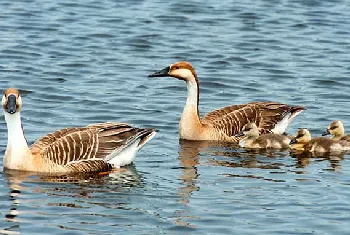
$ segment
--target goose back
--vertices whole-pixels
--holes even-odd
[[[238,133],[242,129],[244,125],[250,122],[255,123],[258,127],[261,134],[267,133],[271,133],[276,124],[280,122],[285,118],[288,113],[292,115],[294,111],[295,112],[300,111],[306,109],[303,107],[294,107],[287,105],[275,102],[253,102],[243,105],[235,105],[222,108],[209,113],[202,118],[202,123],[205,124],[213,125],[214,128],[219,130],[223,132],[228,136],[232,136]],[[283,134],[282,132],[277,134]]]
[[[33,157],[38,159],[38,162],[44,162],[54,169],[56,166],[57,168],[64,167],[68,171],[84,171],[98,171],[111,169],[112,165],[106,162],[115,156],[118,152],[120,152],[136,139],[155,131],[152,129],[143,129],[135,128],[127,124],[121,123],[103,123],[101,124],[93,124],[85,127],[77,128],[67,128],[59,130],[45,136],[38,140],[32,145],[31,150]],[[50,171],[55,171],[51,169]]]

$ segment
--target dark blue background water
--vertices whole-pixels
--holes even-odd
[[[127,122],[139,127],[156,127],[159,134],[140,151],[134,165],[108,176],[68,183],[49,182],[36,176],[14,173],[0,173],[0,229],[3,234],[115,234],[119,233],[146,234],[350,234],[350,166],[349,155],[312,158],[290,155],[288,151],[276,153],[251,153],[226,145],[209,145],[205,143],[178,142],[178,123],[186,98],[186,88],[183,82],[171,78],[147,79],[148,74],[180,60],[190,61],[195,67],[199,77],[201,89],[201,114],[226,105],[259,100],[271,100],[305,106],[309,109],[299,116],[287,131],[294,134],[298,127],[308,127],[315,136],[321,134],[332,119],[344,120],[345,128],[350,131],[349,99],[350,95],[350,4],[347,0],[329,1],[314,0],[202,1],[140,1],[82,1],[16,1],[2,0],[0,4],[0,74],[1,90],[14,86],[21,90],[24,104],[22,114],[26,137],[30,143],[41,136],[63,127],[80,126],[96,122],[114,121]],[[0,118],[0,149],[3,156],[7,143],[6,122]]]

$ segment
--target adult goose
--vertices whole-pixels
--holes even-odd
[[[134,159],[137,151],[143,147],[156,133],[154,129],[147,129],[135,128],[127,124],[121,123],[103,123],[93,124],[83,127],[67,128],[56,131],[39,139],[29,148],[22,127],[20,113],[22,106],[22,100],[18,90],[13,88],[6,90],[2,98],[2,105],[7,126],[8,132],[8,139],[7,148],[3,160],[3,168],[27,171],[54,173],[90,172],[109,171],[114,167],[118,167],[130,164]]]
[[[258,128],[255,123],[247,123],[247,124],[243,126],[242,131],[235,135],[237,137],[243,136],[243,138],[239,142],[240,147],[247,148],[252,148],[265,149],[272,148],[277,149],[288,148],[291,140],[288,136],[279,134],[270,133],[259,135],[259,131]]]
[[[253,102],[245,104],[228,106],[211,112],[206,115],[202,118],[200,118],[198,107],[199,101],[199,83],[196,72],[190,63],[183,61],[172,64],[161,70],[149,75],[149,77],[173,77],[186,82],[187,88],[187,100],[179,124],[179,134],[181,139],[192,140],[209,140],[231,142],[237,143],[243,137],[235,137],[245,124],[252,122],[258,126],[260,133],[270,133],[283,134],[291,120],[304,110],[304,107],[287,105],[276,102]]]

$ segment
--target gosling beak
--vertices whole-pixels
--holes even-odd
[[[239,137],[244,136],[244,135],[243,131],[241,131],[234,136],[235,137]]]
[[[9,114],[13,114],[16,113],[16,96],[12,94],[8,96],[7,99],[7,111]]]
[[[330,134],[329,130],[327,128],[323,134],[322,132],[322,136],[325,136]]]
[[[296,144],[297,142],[296,138],[292,138],[294,139],[291,139],[290,144]]]
[[[169,76],[169,74],[170,66],[167,67],[161,70],[149,75],[148,77],[164,77]]]

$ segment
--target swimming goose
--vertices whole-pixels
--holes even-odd
[[[324,153],[329,152],[337,152],[345,150],[343,146],[337,141],[332,139],[322,137],[314,138],[312,139],[311,135],[308,129],[304,128],[300,128],[297,132],[295,136],[291,141],[290,144],[290,148],[293,150],[309,152],[320,152]]]
[[[22,106],[22,101],[18,89],[11,88],[6,90],[2,98],[2,105],[8,130],[8,140],[7,147],[3,161],[4,168],[11,169],[29,171],[53,173],[90,172],[99,171],[109,171],[114,167],[118,167],[130,164],[134,160],[136,152],[144,146],[156,133],[154,129],[147,129],[135,128],[127,124],[121,123],[104,123],[92,124],[85,127],[66,128],[54,132],[43,137],[38,140],[29,148],[22,128],[20,113]]]
[[[321,135],[325,136],[330,134],[332,135],[331,139],[336,140],[338,140],[350,142],[350,134],[344,136],[344,127],[342,121],[336,120],[338,121],[332,121],[329,125],[325,132]]]
[[[240,147],[247,148],[264,148],[262,149],[271,148],[276,148],[274,149],[283,148],[288,148],[291,140],[288,136],[284,135],[276,134],[271,133],[263,134],[259,136],[259,132],[258,128],[255,123],[249,123],[245,125],[244,125],[242,129],[243,130],[234,136],[238,137],[243,136],[245,137],[239,141],[239,143]]]
[[[244,125],[250,122],[256,123],[261,133],[270,133],[283,134],[291,120],[304,110],[304,107],[287,105],[276,102],[253,102],[246,104],[228,106],[211,112],[200,119],[198,107],[199,99],[199,84],[196,72],[190,63],[182,61],[173,64],[148,76],[151,77],[161,77],[170,76],[186,82],[187,86],[187,100],[179,124],[179,134],[181,139],[192,140],[211,140],[233,142],[237,143],[242,138],[233,136],[240,131]]]

